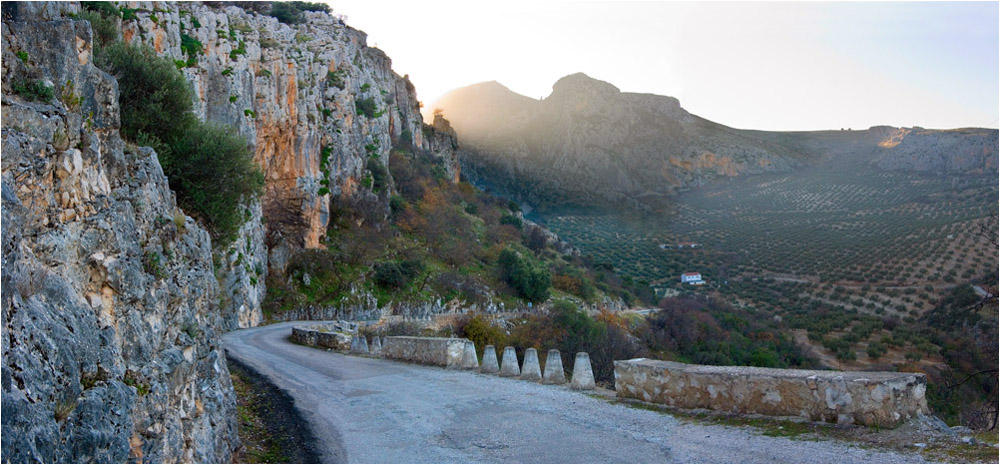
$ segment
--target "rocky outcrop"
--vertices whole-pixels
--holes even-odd
[[[219,309],[219,285],[214,275],[210,235],[178,208],[153,150],[126,146],[118,135],[119,112],[116,80],[91,65],[91,32],[89,24],[61,18],[77,10],[77,4],[5,3],[2,39],[3,67],[2,171],[3,259],[2,292],[2,460],[16,462],[227,462],[237,444],[234,394],[218,340],[224,325]],[[56,98],[31,100],[14,89],[26,82],[53,86]]]

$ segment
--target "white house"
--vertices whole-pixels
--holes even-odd
[[[681,276],[681,283],[697,285],[704,284],[704,282],[700,273],[683,273]]]

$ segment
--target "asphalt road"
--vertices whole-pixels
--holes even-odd
[[[669,415],[614,403],[560,386],[551,386],[482,374],[347,355],[292,344],[288,340],[293,322],[230,332],[223,339],[228,354],[251,367],[292,396],[320,443],[316,445],[325,462],[378,463],[530,462],[541,463],[651,463],[696,462],[729,463],[787,462],[791,463],[924,462],[920,456],[865,449],[832,440],[810,441],[762,436],[753,428],[685,423]]]

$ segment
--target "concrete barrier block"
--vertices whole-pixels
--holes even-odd
[[[371,345],[370,349],[370,353],[377,356],[381,355],[381,341],[379,336],[373,336]]]
[[[504,348],[499,376],[508,377],[516,377],[520,375],[520,370],[518,364],[517,356],[514,348],[509,346]]]
[[[368,343],[366,337],[362,335],[355,336],[355,341],[352,348],[352,352],[360,354],[369,354],[369,348]]]
[[[615,384],[618,397],[639,399],[685,409],[705,409],[776,416],[796,416],[815,421],[868,425],[890,426],[928,411],[926,400],[926,378],[923,374],[891,372],[845,372],[747,367],[694,365],[647,359],[615,361]]]
[[[520,380],[539,381],[542,377],[536,349],[531,348],[526,349],[523,364],[521,371]]]
[[[353,341],[353,334],[349,324],[345,322],[335,322],[331,323],[326,323],[303,325],[292,327],[291,341],[301,344],[315,347],[339,350],[349,350]]]
[[[559,350],[550,349],[547,354],[542,381],[543,384],[565,384],[566,380]]]
[[[585,352],[577,352],[575,360],[571,383],[571,388],[579,390],[594,390],[596,386],[590,361],[589,354]]]
[[[454,338],[445,338],[398,336],[386,336],[382,342],[382,353],[385,358],[458,369],[461,367],[464,356],[466,339]]]
[[[478,360],[474,341],[468,340],[465,342],[463,358],[461,364],[461,368],[466,369],[475,369],[479,368]]]
[[[488,345],[484,348],[484,352],[480,372],[484,373],[495,374],[499,372],[500,370],[499,364],[497,359],[496,350],[493,345]]]

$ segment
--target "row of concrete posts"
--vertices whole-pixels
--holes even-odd
[[[526,349],[523,364],[519,365],[515,349],[510,346],[504,348],[501,362],[499,364],[495,347],[491,345],[485,346],[481,366],[479,362],[474,342],[466,340],[458,369],[477,369],[482,373],[533,381],[539,381],[544,384],[563,384],[567,382],[564,371],[560,352],[555,349],[548,350],[543,374],[541,370],[536,349],[532,348]],[[578,352],[575,358],[572,377],[570,384],[571,388],[581,390],[592,390],[596,387],[589,354],[585,352]],[[374,336],[370,347],[366,336],[354,335],[350,345],[350,352],[380,356],[382,346],[380,337]]]
[[[487,345],[484,350],[481,366],[472,366],[467,368],[478,368],[481,373],[496,374],[502,377],[509,377],[532,381],[539,381],[544,384],[563,384],[567,382],[564,371],[560,352],[555,349],[549,350],[547,354],[544,373],[540,369],[539,360],[536,349],[530,348],[525,350],[523,363],[519,366],[515,349],[509,346],[504,348],[501,363],[499,363],[494,345]],[[578,352],[575,359],[572,378],[570,384],[572,389],[589,390],[596,388],[589,355],[585,352]],[[466,344],[466,352],[471,353],[472,361],[476,360],[475,344],[468,340]]]

